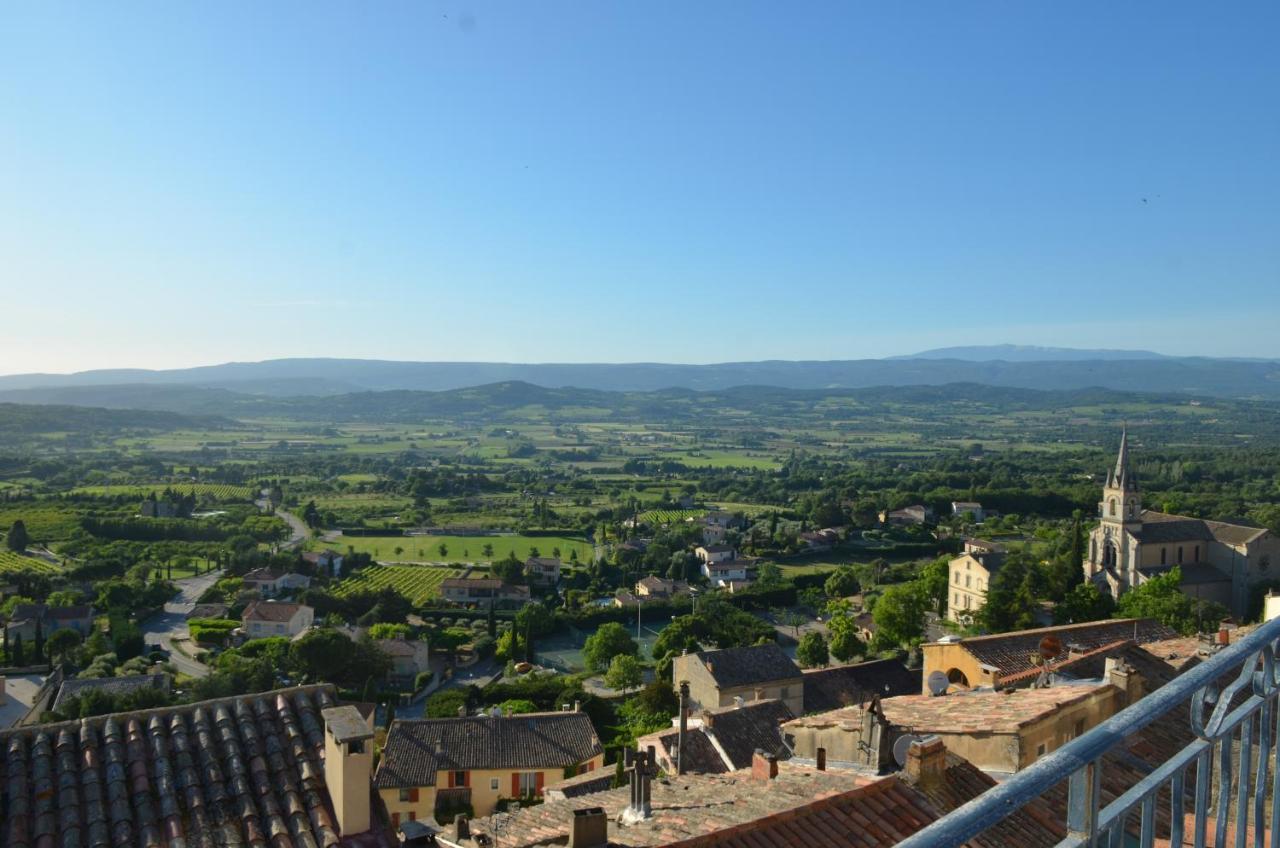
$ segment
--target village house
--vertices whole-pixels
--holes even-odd
[[[975,689],[942,696],[914,695],[891,697],[795,719],[782,727],[797,757],[813,757],[821,747],[832,760],[861,763],[869,767],[883,767],[895,740],[906,735],[937,735],[949,750],[985,771],[1002,774],[1014,773],[1112,716],[1128,703],[1125,691],[1108,681],[1090,680],[1036,689],[1019,689],[1008,692]]]
[[[1153,619],[1118,619],[1033,629],[1006,633],[962,638],[950,637],[922,646],[924,680],[935,670],[944,673],[953,687],[961,688],[994,687],[1002,685],[1005,679],[1039,667],[1033,662],[1048,637],[1054,637],[1061,652],[1048,660],[1051,665],[1067,660],[1074,654],[1081,654],[1125,640],[1145,644],[1179,637],[1177,632]]]
[[[669,579],[650,575],[637,581],[635,585],[635,595],[646,600],[665,600],[689,594],[692,588],[686,581]]]
[[[560,581],[562,562],[558,557],[529,557],[525,562],[525,573],[531,583],[543,585],[554,585]]]
[[[315,567],[317,571],[333,577],[340,577],[343,561],[343,556],[334,550],[327,549],[322,552],[307,552],[302,554],[303,559]]]
[[[495,578],[446,578],[441,584],[441,594],[443,599],[454,604],[487,606],[492,603],[501,606],[519,606],[529,602],[531,598],[529,586],[512,585]]]
[[[840,537],[839,531],[834,528],[826,528],[816,531],[806,532],[799,534],[799,539],[806,547],[809,552],[823,552],[831,550],[839,541]]]
[[[752,561],[736,559],[716,562],[704,562],[701,567],[701,572],[713,586],[730,589],[731,591],[735,588],[733,584],[743,587],[752,581],[751,568],[755,563]]]
[[[168,695],[171,689],[171,677],[167,674],[153,674],[132,675],[120,677],[76,678],[66,679],[61,683],[50,707],[50,711],[57,712],[68,706],[70,701],[92,693],[99,693],[115,696],[130,694],[140,690],[154,689]]]
[[[274,598],[310,587],[311,578],[301,574],[276,572],[266,568],[259,568],[246,573],[242,579],[242,585],[247,590],[255,590],[264,598]]]
[[[388,680],[393,683],[405,686],[413,685],[418,675],[431,670],[430,665],[429,642],[402,638],[376,640],[375,644],[391,659],[392,667],[388,674]]]
[[[95,612],[90,605],[82,605],[63,607],[53,607],[40,603],[33,604],[16,604],[5,626],[10,640],[20,636],[28,645],[35,639],[38,630],[43,639],[47,639],[52,633],[62,629],[69,629],[75,631],[82,637],[88,637],[93,632]]]
[[[932,522],[935,514],[931,508],[921,505],[913,505],[901,509],[889,511],[880,511],[879,516],[881,525],[919,525]]]
[[[1198,599],[1220,603],[1239,619],[1247,615],[1252,586],[1277,579],[1271,568],[1280,565],[1280,538],[1266,529],[1147,510],[1142,507],[1142,493],[1136,475],[1129,466],[1127,431],[1123,432],[1115,466],[1107,475],[1099,507],[1100,524],[1091,531],[1084,567],[1084,577],[1114,597],[1176,567],[1180,568],[1182,592]]]
[[[973,615],[986,603],[986,593],[991,581],[1004,562],[1006,555],[1004,547],[996,543],[978,539],[966,539],[962,554],[948,563],[948,593],[946,618],[952,621],[967,623],[971,621]]]
[[[980,523],[985,520],[985,514],[981,503],[970,501],[956,501],[951,503],[951,511],[953,516],[960,517],[971,515],[974,522]]]
[[[312,625],[314,618],[314,610],[309,606],[303,604],[280,602],[267,600],[251,602],[242,614],[242,624],[246,639],[253,639],[277,636],[296,637]]]
[[[701,531],[701,538],[704,546],[709,546],[723,543],[727,534],[726,528],[722,525],[710,522],[703,523]]]
[[[674,657],[673,668],[673,684],[678,691],[680,682],[689,682],[689,708],[698,711],[734,706],[736,697],[748,702],[770,699],[780,700],[795,715],[803,715],[803,676],[797,665],[774,643],[761,645],[697,652]]]
[[[703,564],[712,564],[734,560],[737,555],[735,547],[724,544],[695,547],[695,555]]]
[[[513,715],[486,715],[439,719],[396,720],[391,724],[375,779],[376,787],[395,825],[402,821],[451,820],[447,812],[468,808],[478,817],[493,814],[501,799],[540,798],[546,785],[560,781],[567,773],[578,774],[601,769],[604,758],[602,746],[587,714],[575,711]]]

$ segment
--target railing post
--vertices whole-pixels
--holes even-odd
[[[1097,848],[1097,828],[1101,791],[1101,766],[1099,760],[1094,760],[1072,773],[1069,782],[1067,826],[1069,836],[1092,848]]]

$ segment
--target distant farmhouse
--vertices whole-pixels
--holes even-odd
[[[1157,512],[1142,508],[1140,484],[1129,465],[1127,433],[1123,431],[1115,467],[1108,475],[1099,507],[1100,525],[1091,532],[1084,570],[1086,578],[1115,597],[1151,578],[1180,567],[1182,592],[1195,597],[1224,604],[1236,618],[1245,616],[1252,585],[1277,579],[1272,567],[1280,566],[1280,539],[1266,529]]]

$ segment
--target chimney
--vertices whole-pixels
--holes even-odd
[[[685,750],[685,746],[687,730],[689,687],[688,681],[681,681],[679,687],[679,726],[677,744],[676,771],[678,776],[684,774],[683,754]]]
[[[573,810],[568,848],[604,848],[607,843],[607,815],[601,806]]]
[[[1224,647],[1230,644],[1230,629],[1224,624],[1221,623],[1217,634],[1217,644]]]
[[[372,775],[373,732],[354,706],[340,706],[323,709],[321,713],[325,728],[325,779],[332,802],[340,835],[345,837],[368,832],[371,826],[370,803],[370,783]]]
[[[745,705],[745,700],[741,695],[736,695],[733,697],[734,705],[734,709],[740,709]]]
[[[1124,694],[1123,704],[1127,706],[1142,697],[1141,686],[1141,676],[1121,658],[1107,657],[1104,663],[1104,676],[1105,680],[1120,689]]]
[[[912,743],[908,749],[905,770],[907,777],[925,787],[934,785],[942,780],[946,769],[946,747],[937,735],[930,735]]]
[[[466,714],[466,709],[465,705],[460,705],[457,710],[457,715],[460,717],[465,717],[467,713]]]
[[[651,817],[651,807],[650,766],[653,748],[648,751],[637,751],[632,758],[630,781],[630,800],[628,808],[623,812],[623,823],[633,824]]]
[[[575,700],[573,703],[573,712],[577,713],[581,711],[581,704],[579,700]]]
[[[825,771],[827,762],[827,753],[825,747],[818,747],[815,753],[816,765],[817,771]]]
[[[459,813],[455,819],[455,837],[459,842],[470,839],[471,835],[468,818],[465,814]]]
[[[752,758],[752,777],[757,780],[766,781],[775,779],[778,774],[778,764],[776,754],[766,753],[761,749],[756,749]]]

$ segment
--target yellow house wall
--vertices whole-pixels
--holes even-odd
[[[966,614],[971,615],[985,603],[986,594],[990,579],[990,573],[977,558],[968,553],[949,561],[948,579],[947,618],[951,620]]]
[[[545,769],[525,769],[473,770],[468,773],[471,792],[471,803],[475,816],[486,816],[495,813],[499,800],[511,799],[512,775],[528,772],[542,772],[544,786],[560,781],[566,776],[563,766]],[[389,815],[398,813],[400,822],[409,820],[409,812],[416,813],[416,820],[429,820],[434,816],[437,791],[448,787],[449,772],[441,771],[436,774],[436,787],[419,787],[418,802],[400,801],[400,789],[380,789],[379,792],[386,806]],[[589,761],[593,771],[603,768],[604,758],[602,753]],[[494,778],[498,781],[496,789],[492,788]]]
[[[923,656],[923,677],[922,694],[928,694],[927,681],[931,672],[937,670],[947,674],[954,668],[965,674],[969,687],[992,686],[995,678],[992,672],[982,669],[977,660],[958,643],[930,643],[922,646]]]

